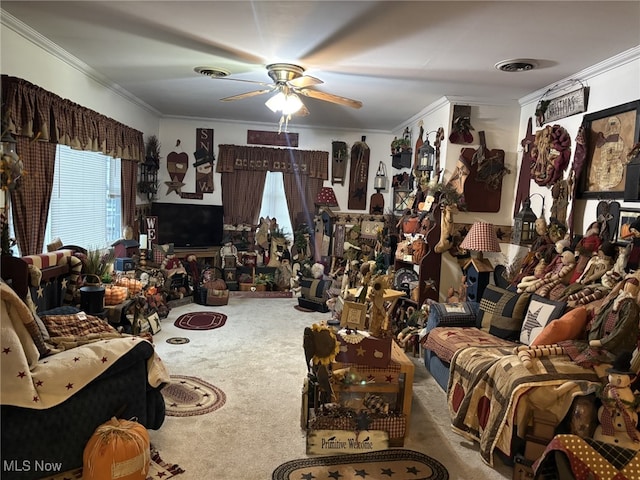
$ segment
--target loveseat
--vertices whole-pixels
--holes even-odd
[[[541,358],[533,358],[530,366],[525,366],[513,349],[519,345],[547,345],[569,338],[579,338],[585,330],[587,322],[587,311],[583,308],[566,312],[564,303],[525,293],[518,293],[489,285],[479,303],[437,304],[431,305],[422,343],[425,354],[425,366],[447,394],[447,400],[451,417],[452,428],[459,433],[478,442],[481,456],[488,464],[492,464],[494,453],[499,452],[503,459],[510,460],[520,451],[528,428],[537,412],[545,411],[553,416],[557,425],[564,418],[576,396],[592,394],[601,384],[601,373],[577,365],[566,355],[560,354]]]
[[[160,390],[170,378],[150,342],[141,338],[119,334],[103,320],[81,313],[72,307],[64,307],[64,312],[55,309],[34,314],[25,301],[29,271],[28,264],[19,258],[2,258],[0,334],[2,349],[0,404],[2,479],[35,479],[82,466],[82,454],[87,441],[97,427],[114,416],[129,419],[134,418],[149,429],[158,429],[164,421],[164,401]]]

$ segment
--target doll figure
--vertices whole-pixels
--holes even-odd
[[[524,277],[517,287],[518,293],[526,292],[531,293],[535,292],[542,295],[536,291],[543,288],[546,294],[555,286],[561,283],[567,282],[575,265],[575,256],[571,251],[566,251],[556,257],[553,262],[549,265],[550,269],[542,278],[537,278],[533,276]]]
[[[616,360],[611,368],[607,369],[608,381],[602,392],[601,399],[603,404],[598,411],[598,418],[600,425],[596,427],[593,438],[599,441],[638,451],[640,447],[640,433],[637,428],[638,414],[636,398],[630,386],[632,378],[636,376],[635,372],[630,371],[630,364],[631,352],[624,352]]]
[[[583,272],[592,256],[597,252],[601,245],[602,241],[599,236],[600,230],[600,226],[597,221],[590,224],[583,238],[579,240],[575,247],[576,259],[576,267],[571,279],[571,283],[574,283]]]

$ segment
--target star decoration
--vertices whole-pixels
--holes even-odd
[[[67,288],[67,279],[65,279],[67,278],[63,279],[61,283],[61,287],[63,290]]]
[[[356,351],[357,352],[357,356],[364,356],[366,352],[367,351],[360,346]]]
[[[338,479],[343,476],[343,475],[338,472],[340,471],[332,471],[328,473],[328,477],[336,480],[340,480]]]
[[[39,398],[38,396],[34,396],[32,401],[35,403],[39,402]]]
[[[26,377],[26,373],[24,371],[20,371],[17,375],[18,378],[24,378]]]
[[[173,191],[175,191],[178,195],[182,194],[181,189],[186,184],[179,181],[166,181],[168,182],[163,182],[169,187],[166,193],[167,195]]]
[[[418,470],[417,468],[413,466],[414,467],[407,467],[407,473],[411,473],[415,475],[417,475],[419,471]]]
[[[307,474],[302,474],[301,477],[302,480],[311,480],[317,478],[311,473],[305,473]]]
[[[11,348],[9,347],[5,347],[4,349],[3,347],[2,353],[7,354],[11,353]]]
[[[74,357],[73,361],[76,362],[80,361],[80,358],[78,357]]]
[[[68,383],[66,386],[67,391],[68,390],[71,390],[73,388],[73,384],[72,383]]]
[[[384,468],[386,469],[381,469],[381,473],[382,475],[386,475],[390,477],[394,475],[395,473],[395,472],[388,468]]]
[[[393,381],[393,377],[392,375],[388,375],[386,376],[386,380],[388,383],[392,383]]]
[[[383,214],[384,212],[384,207],[379,205],[377,205],[372,207],[372,210],[374,214]]]
[[[103,356],[101,360],[102,363],[106,363],[108,360],[106,356]]]
[[[42,285],[40,285],[37,290],[37,294],[38,298],[43,298],[43,289]]]
[[[42,380],[38,380],[36,383],[37,388],[38,387],[41,387],[43,385],[43,381]]]
[[[159,472],[155,475],[159,478],[162,478],[166,476],[166,473],[164,472]]]
[[[369,475],[364,469],[356,469],[354,475],[357,476],[364,478]]]

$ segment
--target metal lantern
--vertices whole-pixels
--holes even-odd
[[[523,208],[514,218],[514,223],[512,240],[514,244],[523,245],[531,245],[535,240],[537,236],[535,225],[537,218],[538,218],[531,208],[530,197],[523,201]]]
[[[433,172],[435,164],[435,149],[430,145],[427,133],[427,137],[425,142],[418,151],[419,153],[419,160],[417,170],[421,173],[423,178],[420,184],[426,184],[430,181],[432,172]]]
[[[158,188],[158,178],[157,180],[159,165],[157,159],[153,157],[147,157],[144,162],[140,162],[140,177],[138,186],[141,194],[146,194],[149,200],[152,200],[156,195]]]
[[[378,194],[379,193],[386,188],[387,177],[386,176],[386,170],[385,165],[380,161],[379,164],[374,181],[374,188]]]

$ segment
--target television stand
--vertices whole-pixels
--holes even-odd
[[[220,246],[206,246],[204,247],[175,247],[174,250],[175,255],[182,260],[186,260],[189,255],[195,255],[200,260],[204,260],[213,267],[221,268]]]

